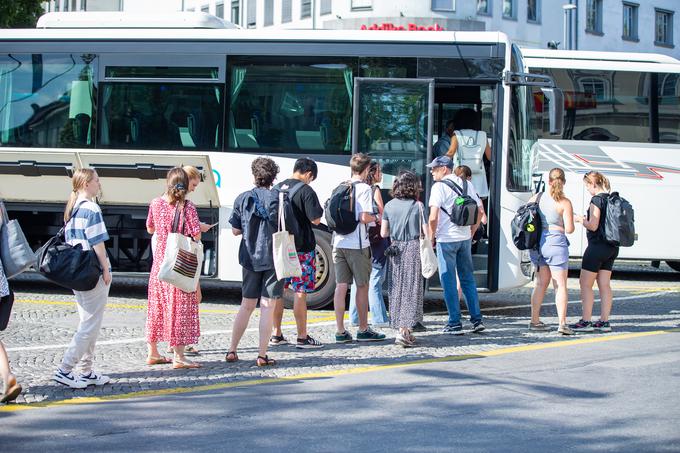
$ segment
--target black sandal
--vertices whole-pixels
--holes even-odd
[[[277,360],[271,359],[266,355],[264,357],[262,356],[258,356],[256,360],[256,363],[258,367],[271,366],[275,365]]]
[[[239,359],[237,354],[236,351],[230,351],[226,354],[225,358],[226,362],[233,363],[233,362],[237,362]]]

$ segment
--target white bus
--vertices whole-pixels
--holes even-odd
[[[566,193],[574,203],[575,212],[586,212],[590,198],[582,183],[583,174],[591,170],[600,171],[611,180],[612,187],[631,202],[635,210],[637,239],[633,247],[621,248],[619,257],[639,260],[666,261],[675,271],[680,271],[680,237],[674,233],[675,226],[680,224],[680,211],[675,206],[680,197],[680,61],[665,55],[528,49],[522,49],[527,71],[551,76],[564,94],[564,125],[562,137],[556,140],[544,133],[541,123],[541,93],[534,93],[536,110],[538,171],[543,176],[554,166],[563,167],[567,176]],[[584,229],[577,229],[578,234],[570,237],[570,256],[581,257],[587,245]]]
[[[531,86],[540,86],[553,99],[553,128],[557,133],[562,102],[549,77],[525,77],[519,50],[500,32],[299,31],[213,28],[195,29],[183,23],[174,28],[123,28],[117,17],[95,28],[84,15],[81,21],[53,21],[52,29],[0,30],[0,196],[36,248],[58,230],[73,168],[96,168],[104,187],[99,201],[112,239],[106,244],[115,272],[149,272],[151,256],[145,225],[149,201],[163,191],[165,173],[173,166],[191,164],[202,170],[204,181],[192,197],[204,222],[219,222],[219,228],[203,236],[206,252],[202,276],[235,283],[242,279],[237,257],[239,238],[233,236],[227,221],[236,195],[251,186],[250,163],[256,155],[271,155],[281,167],[280,178],[290,174],[296,157],[308,156],[319,163],[319,178],[312,184],[322,203],[338,183],[349,178],[348,162],[353,152],[365,152],[381,162],[385,174],[384,197],[398,171],[409,169],[421,175],[427,196],[431,181],[424,165],[432,159],[432,145],[448,120],[461,108],[474,108],[492,144],[492,160],[487,164],[490,190],[488,238],[481,241],[474,256],[478,288],[489,291],[522,285],[532,276],[527,253],[520,253],[512,244],[508,226],[517,207],[528,199],[532,191]],[[331,302],[334,286],[329,232],[322,224],[317,230],[317,292],[308,299],[311,308]]]

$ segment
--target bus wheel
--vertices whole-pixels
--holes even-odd
[[[325,231],[318,229],[314,229],[315,236],[317,244],[316,249],[316,278],[315,291],[307,295],[307,305],[308,309],[320,309],[328,306],[332,306],[335,287],[335,273],[332,261],[332,255],[331,234]],[[284,306],[289,309],[293,309],[293,292],[287,289],[283,293]]]
[[[667,264],[674,270],[678,272],[680,272],[680,261],[666,261]]]

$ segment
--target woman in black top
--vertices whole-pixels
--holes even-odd
[[[587,190],[592,196],[588,211],[586,216],[575,216],[575,222],[582,223],[586,230],[588,245],[583,256],[580,277],[580,284],[582,303],[582,319],[577,323],[570,326],[574,331],[587,332],[611,332],[609,317],[612,306],[612,291],[610,283],[614,260],[618,256],[619,248],[606,242],[604,238],[604,227],[607,197],[610,190],[610,184],[607,178],[599,172],[591,171],[584,176],[584,183]],[[594,299],[593,284],[597,281],[601,302],[601,311],[600,320],[594,323],[591,320]]]

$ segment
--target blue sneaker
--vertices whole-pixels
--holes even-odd
[[[349,332],[345,330],[343,333],[336,333],[335,336],[335,342],[340,344],[345,343],[350,343],[354,340],[352,336]]]
[[[364,331],[357,331],[357,342],[382,341],[386,339],[385,334],[380,333],[373,331],[370,327]]]
[[[457,335],[463,335],[464,333],[461,324],[451,325],[447,324],[442,330],[442,333],[446,334]]]

